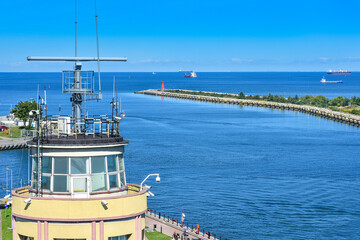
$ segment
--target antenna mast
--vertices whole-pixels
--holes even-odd
[[[73,125],[72,132],[77,133],[83,133],[84,124],[82,121],[82,102],[90,100],[102,100],[101,86],[100,65],[100,61],[127,61],[127,58],[112,58],[100,57],[98,29],[98,19],[96,1],[95,2],[95,13],[96,29],[97,51],[97,57],[78,57],[77,54],[77,0],[75,0],[75,57],[28,57],[27,61],[70,61],[75,62],[73,70],[67,70],[63,71],[62,87],[63,93],[72,93],[70,100],[72,103],[72,123]],[[90,61],[96,61],[98,64],[98,93],[95,92],[94,71],[82,71],[82,62],[88,62]]]

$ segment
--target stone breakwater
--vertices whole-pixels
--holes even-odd
[[[167,97],[190,100],[209,102],[215,103],[228,104],[247,106],[265,107],[268,108],[276,109],[293,111],[297,111],[343,123],[358,127],[360,127],[360,116],[346,113],[333,111],[329,109],[305,105],[299,105],[286,103],[282,103],[259,100],[238,99],[232,98],[221,97],[211,96],[206,96],[200,95],[196,95],[193,93],[199,91],[193,91],[177,89],[173,89],[185,92],[187,91],[192,92],[192,94],[182,93],[178,93],[163,91],[155,89],[148,89],[150,90],[137,91],[136,94],[141,94]],[[204,93],[221,94],[223,93],[201,92]],[[238,95],[232,94],[236,97]]]

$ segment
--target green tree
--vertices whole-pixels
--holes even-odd
[[[240,92],[238,96],[239,99],[245,99],[246,97],[244,93],[242,92]]]
[[[20,101],[16,106],[15,104],[15,108],[11,110],[11,114],[12,112],[15,116],[16,117],[23,121],[25,127],[26,122],[29,120],[29,124],[28,128],[30,128],[31,127],[32,119],[36,118],[37,116],[36,112],[32,117],[29,116],[29,112],[37,109],[37,105],[35,101],[31,100],[33,101],[26,101],[24,102]],[[41,114],[41,109],[40,111],[40,116]]]
[[[273,101],[274,99],[273,95],[270,93],[269,94],[267,98],[268,101]]]
[[[294,98],[294,102],[298,102],[299,100],[299,98],[297,94],[296,94]]]
[[[334,106],[339,106],[337,107],[343,106],[347,106],[350,101],[348,98],[345,98],[341,96],[337,97],[333,99],[329,102],[329,105]]]
[[[327,106],[327,102],[328,100],[325,96],[321,95],[316,96],[313,100],[313,102],[314,100],[313,105],[320,107],[325,107]]]

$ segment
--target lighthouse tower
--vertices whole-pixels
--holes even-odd
[[[90,61],[90,58],[39,58],[29,57],[28,60],[55,60],[76,61],[74,70],[63,72],[63,92],[72,94],[71,99],[73,107],[73,114],[69,116],[48,116],[41,118],[37,114],[37,136],[29,142],[32,166],[31,179],[31,186],[17,189],[13,192],[13,239],[34,239],[38,240],[69,239],[114,240],[140,240],[144,239],[145,220],[144,215],[147,208],[146,193],[146,188],[142,189],[137,185],[127,183],[124,162],[124,147],[129,143],[119,134],[119,122],[121,117],[116,114],[108,116],[85,115],[81,112],[83,100],[100,99],[99,94],[95,94],[94,85],[94,74],[90,71],[81,71],[81,61]],[[111,105],[116,108],[118,105],[114,100]],[[113,61],[124,61],[125,59],[113,59]]]
[[[100,69],[100,61],[126,61],[126,58],[78,57],[76,53],[74,57],[28,57],[28,61],[69,61],[74,62],[74,69],[63,71],[62,78],[62,91],[69,94],[72,105],[72,114],[68,116],[41,116],[40,106],[37,111],[30,112],[37,122],[36,135],[28,144],[30,148],[30,158],[32,165],[30,186],[20,188],[13,191],[13,209],[12,214],[13,240],[68,240],[72,239],[81,240],[144,240],[145,214],[147,209],[146,188],[142,188],[138,185],[127,183],[124,160],[125,147],[129,142],[120,135],[119,124],[121,117],[118,113],[118,103],[116,98],[111,103],[113,110],[111,115],[90,115],[82,111],[82,105],[84,101],[95,100],[101,100],[102,96],[101,91],[100,70],[98,74],[96,84],[94,71],[82,71],[82,64],[91,61],[97,62]]]

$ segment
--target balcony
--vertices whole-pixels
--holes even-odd
[[[122,195],[100,194],[93,198],[88,198],[50,197],[35,197],[30,195],[29,187],[20,188],[14,191],[13,192],[13,215],[18,218],[29,220],[38,221],[72,222],[85,222],[107,220],[118,220],[130,218],[145,213],[147,208],[146,189],[140,190],[139,185],[131,184],[127,184],[128,189],[126,194]]]

